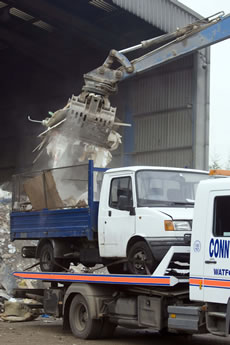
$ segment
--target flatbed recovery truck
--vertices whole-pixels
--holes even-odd
[[[171,247],[152,275],[137,275],[85,274],[50,272],[15,272],[14,275],[19,278],[40,280],[50,282],[51,287],[43,290],[42,295],[43,305],[45,312],[63,318],[63,327],[70,327],[76,337],[87,339],[111,336],[116,326],[119,325],[130,328],[142,328],[186,334],[194,334],[209,333],[220,336],[229,336],[230,330],[230,233],[229,224],[230,190],[229,178],[223,177],[200,182],[197,192],[191,242],[191,246]],[[190,255],[189,267],[177,261],[177,255],[182,253]]]

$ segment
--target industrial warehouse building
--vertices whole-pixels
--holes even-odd
[[[32,161],[34,157],[32,151],[38,143],[37,134],[42,131],[41,126],[28,121],[28,116],[37,120],[42,120],[52,111],[62,108],[72,94],[79,95],[83,82],[83,74],[101,65],[112,48],[119,50],[136,44],[143,40],[158,36],[175,30],[197,20],[200,16],[176,0],[42,0],[2,0],[0,4],[0,23],[1,101],[0,105],[1,113],[0,140],[1,145],[0,182],[10,178],[13,173],[33,169]],[[205,169],[208,167],[209,123],[209,48],[202,50],[121,83],[117,95],[111,98],[112,105],[118,108],[117,116],[125,122],[131,123],[133,127],[122,129],[123,143],[114,156],[111,166],[136,165],[156,165]],[[135,56],[143,55],[145,51],[139,50]],[[128,58],[134,57],[129,53]]]

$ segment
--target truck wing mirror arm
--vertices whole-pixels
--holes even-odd
[[[136,215],[135,208],[136,207],[131,206],[130,208],[129,206],[130,214],[131,216],[135,216]]]
[[[131,204],[127,195],[120,195],[118,201],[118,209],[121,210],[129,211],[130,213],[130,215],[135,215],[135,209],[132,204]]]

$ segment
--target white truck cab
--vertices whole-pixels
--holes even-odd
[[[197,187],[200,181],[209,177],[208,172],[188,169],[157,167],[134,166],[130,167],[114,169],[109,169],[104,175],[100,197],[98,224],[98,239],[100,256],[106,258],[128,258],[128,271],[132,273],[148,273],[153,271],[170,247],[174,245],[189,245],[192,225],[194,203]],[[119,264],[111,273],[121,273]],[[143,265],[144,261],[148,268]]]
[[[219,178],[213,184],[213,180],[205,181],[200,184],[196,198],[196,203],[194,215],[193,231],[191,247],[190,278],[190,293],[191,299],[205,301],[213,303],[220,303],[227,304],[229,298],[230,284],[230,223],[229,219],[230,205],[230,182],[229,178]]]

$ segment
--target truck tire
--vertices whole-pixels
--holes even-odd
[[[131,274],[139,274],[141,275],[152,274],[155,269],[157,265],[154,258],[152,253],[151,250],[146,242],[142,241],[137,241],[139,242],[134,243],[129,250],[128,255],[128,272]]]
[[[82,295],[78,294],[73,298],[70,306],[69,317],[70,327],[73,334],[75,337],[83,339],[95,339],[100,338],[101,334],[102,326],[102,320],[91,319],[91,313],[90,306],[86,299]]]
[[[41,271],[46,272],[59,272],[69,268],[70,263],[68,260],[60,259],[55,259],[54,256],[54,252],[52,244],[47,242],[41,248],[39,257],[40,259],[40,265]]]

